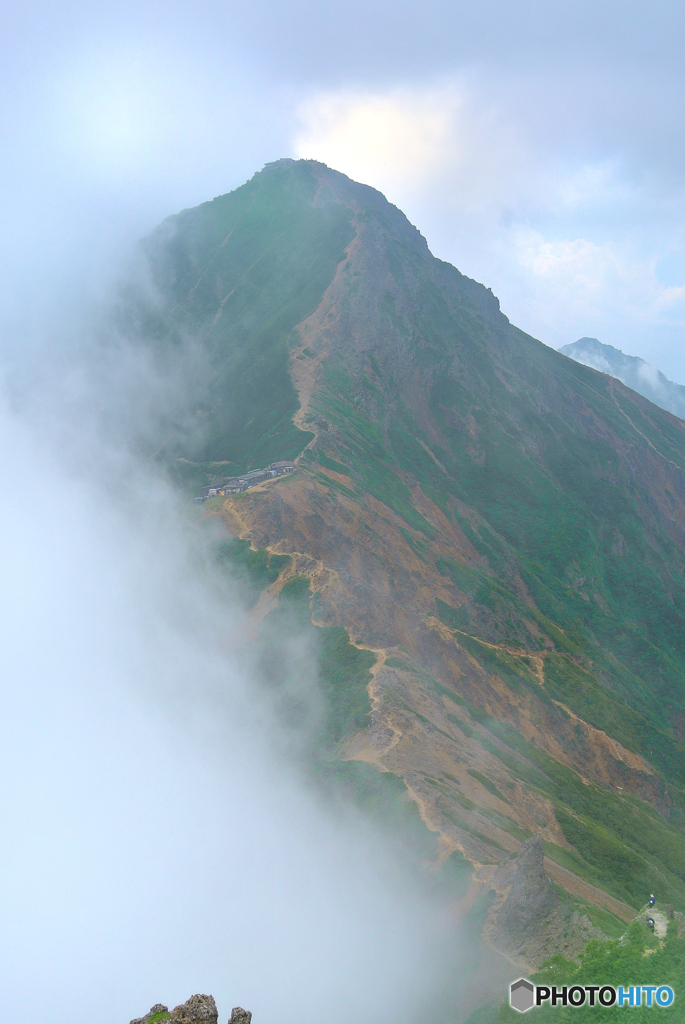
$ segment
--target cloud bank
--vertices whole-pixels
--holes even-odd
[[[230,581],[213,567],[214,531],[196,522],[192,508],[131,448],[145,386],[155,415],[155,392],[170,401],[166,383],[156,382],[149,359],[122,338],[112,344],[120,374],[95,372],[110,365],[111,353],[82,362],[82,341],[69,353],[56,357],[38,344],[43,372],[16,365],[6,376],[0,403],[0,549],[4,569],[0,613],[3,665],[0,785],[4,797],[0,854],[3,923],[0,963],[4,1015],[18,1024],[48,1017],[57,1024],[122,1024],[159,1001],[175,1006],[195,991],[213,992],[223,1015],[240,1002],[262,1022],[411,1021],[444,985],[446,962],[454,968],[456,932],[441,908],[426,897],[374,828],[350,808],[326,802],[301,777],[292,744],[255,672],[256,656],[269,637],[247,644],[245,615]],[[317,688],[313,661],[293,636],[295,666],[305,687]]]

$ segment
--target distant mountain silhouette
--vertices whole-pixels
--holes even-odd
[[[657,405],[685,419],[685,387],[671,381],[658,370],[639,357],[629,356],[609,345],[601,343],[597,339],[585,337],[571,344],[562,347],[559,351],[581,363],[613,376]]]

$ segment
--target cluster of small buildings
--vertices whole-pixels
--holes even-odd
[[[217,495],[224,495],[240,493],[266,480],[290,474],[295,471],[295,464],[290,461],[279,461],[273,463],[267,468],[259,470],[254,470],[238,476],[228,477],[221,485],[208,486],[203,488],[201,497],[197,497],[195,501],[199,503]]]

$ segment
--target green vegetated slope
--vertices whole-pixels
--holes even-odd
[[[413,504],[408,486],[417,479],[426,495],[458,522],[477,556],[470,565],[458,560],[435,559],[436,572],[452,581],[459,603],[435,605],[441,619],[468,636],[460,638],[471,654],[514,686],[537,686],[526,659],[495,650],[479,641],[544,652],[545,693],[656,765],[669,781],[676,822],[685,772],[681,730],[685,676],[685,601],[682,506],[674,499],[684,494],[685,434],[681,423],[603,376],[567,360],[509,325],[492,294],[430,256],[421,238],[398,227],[395,208],[374,202],[360,228],[374,240],[348,269],[347,326],[325,368],[325,385],[313,404],[337,432],[327,450],[361,493],[372,493],[404,518],[415,554],[429,562],[433,530]],[[659,858],[661,829],[645,821],[631,833],[636,810],[617,804],[612,814],[599,792],[594,807],[558,809],[559,823],[597,883],[638,906],[648,876],[647,859]],[[671,833],[667,844],[676,875],[671,896],[682,899],[683,845],[680,832]]]
[[[321,358],[321,376],[307,415],[318,439],[300,465],[316,479],[322,468],[346,475],[347,483],[325,476],[327,487],[362,503],[370,494],[402,518],[406,543],[452,597],[435,602],[434,611],[473,658],[515,692],[562,705],[655,765],[663,778],[662,805],[670,824],[639,801],[583,784],[576,774],[525,742],[516,730],[479,718],[478,708],[470,708],[472,727],[513,773],[553,800],[561,830],[574,850],[549,849],[550,855],[636,907],[653,879],[682,905],[685,894],[685,851],[680,824],[685,786],[685,426],[610,378],[563,357],[510,325],[491,292],[431,255],[423,238],[380,194],[312,162],[280,161],[234,192],[170,220],[148,243],[155,282],[165,301],[140,316],[145,332],[163,346],[181,345],[188,337],[200,346],[210,371],[197,409],[197,438],[182,451],[193,479],[257,465],[301,452],[311,436],[292,426],[298,399],[289,374],[289,346],[299,341],[295,328],[318,306],[338,267],[340,274],[324,343],[312,337],[303,358]],[[416,505],[415,484],[462,531],[464,546],[448,555],[437,551],[438,532]],[[358,722],[360,688],[353,681],[327,726],[330,741]],[[323,685],[328,699],[355,677],[346,669]],[[325,659],[336,664],[338,640],[331,634]],[[257,571],[250,554],[243,567],[247,579]],[[543,659],[544,688],[540,686],[535,659]]]
[[[436,612],[474,657],[514,689],[540,690],[530,659],[512,651],[544,654],[544,699],[557,701],[645,758],[661,771],[674,827],[656,822],[640,804],[583,783],[548,757],[538,788],[554,800],[561,831],[577,852],[548,851],[556,860],[632,905],[641,905],[648,879],[682,907],[685,894],[685,846],[680,828],[685,780],[685,749],[681,740],[685,694],[685,584],[683,574],[685,431],[682,423],[606,377],[566,359],[508,324],[492,294],[431,256],[420,236],[397,230],[397,210],[377,202],[356,223],[369,245],[347,271],[351,281],[343,299],[339,343],[325,363],[325,384],[312,403],[318,415],[335,428],[335,437],[319,434],[321,448],[353,482],[356,492],[373,494],[406,520],[408,542],[418,556],[454,585],[454,604],[436,601]],[[435,531],[415,507],[409,487],[415,482],[460,527],[471,547],[472,559],[436,557],[430,547]],[[539,765],[541,753],[528,749],[526,757]],[[571,784],[560,792],[560,774]]]
[[[629,906],[640,907],[647,892],[656,891],[679,910],[685,910],[685,847],[681,824],[669,821],[647,804],[633,796],[620,794],[580,778],[578,774],[526,739],[508,723],[496,720],[448,688],[429,680],[428,685],[440,690],[459,711],[459,715],[448,714],[448,719],[506,767],[511,780],[520,782],[528,789],[549,799],[562,832],[571,849],[545,841],[545,853],[549,858],[599,889],[606,891]],[[501,814],[481,808],[481,812],[501,828],[522,840],[531,834]],[[471,769],[468,773],[479,780],[486,790],[509,802],[488,778]],[[607,934],[611,934],[611,925],[596,916],[592,908],[582,907]],[[469,811],[475,807],[473,802],[457,794],[456,799]],[[617,926],[623,930],[622,922],[614,921]]]
[[[154,305],[140,299],[129,302],[123,319],[168,354],[181,347],[196,352],[196,360],[188,359],[191,380],[187,382],[194,402],[192,428],[165,448],[176,474],[195,485],[298,455],[312,436],[296,428],[291,420],[299,402],[288,371],[288,343],[293,329],[317,307],[353,234],[350,211],[336,206],[313,207],[316,184],[306,166],[293,163],[278,175],[259,174],[233,192],[167,219],[143,244],[159,301]]]
[[[681,1021],[685,1018],[685,1009],[682,1002],[685,991],[685,936],[678,938],[676,921],[670,923],[666,940],[659,941],[643,924],[636,920],[627,930],[623,939],[606,942],[591,941],[577,963],[556,956],[529,980],[544,986],[601,985],[623,986],[625,990],[631,985],[670,985],[677,997],[669,1008],[647,1007],[645,998],[641,1007],[578,1007],[544,1004],[534,1010],[535,1020],[544,1024],[593,1021],[599,1018],[611,1021],[624,1019],[627,1012],[632,1020],[653,1019],[655,1013],[667,1015],[665,1019]],[[520,1013],[505,1005],[482,1010],[470,1017],[467,1024],[504,1024],[521,1018]]]
[[[335,442],[326,449],[362,491],[374,494],[406,519],[417,555],[430,559],[424,543],[435,533],[412,503],[408,482],[417,479],[426,495],[458,522],[477,556],[471,565],[443,559],[434,564],[465,598],[435,609],[449,626],[489,642],[553,652],[545,662],[545,685],[549,695],[653,762],[679,787],[685,780],[685,749],[680,741],[685,704],[685,606],[683,497],[685,493],[685,425],[609,378],[565,358],[510,325],[491,293],[431,256],[421,238],[398,232],[396,208],[376,202],[361,227],[374,242],[350,269],[339,342],[325,366],[325,385],[314,400],[317,409],[336,429]],[[526,665],[512,661],[512,671],[526,678]],[[356,329],[363,317],[367,332]]]
[[[637,798],[621,796],[596,785],[586,784],[572,771],[526,740],[510,726],[481,717],[482,725],[480,741],[484,747],[506,764],[513,776],[550,799],[565,838],[575,849],[569,850],[548,842],[545,848],[546,856],[634,908],[640,906],[647,891],[658,891],[680,909],[685,909],[685,847],[681,827],[668,821]]]

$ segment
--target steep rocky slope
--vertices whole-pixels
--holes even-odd
[[[328,754],[344,762],[361,762],[401,779],[434,838],[437,865],[459,850],[473,863],[476,887],[493,885],[497,868],[533,834],[545,841],[545,872],[601,927],[630,918],[652,888],[685,908],[685,845],[681,828],[685,780],[685,424],[615,381],[542,345],[511,325],[491,292],[432,256],[419,232],[377,192],[312,161],[278,161],[235,192],[171,219],[145,244],[159,300],[154,309],[129,297],[125,315],[168,358],[190,338],[203,354],[195,382],[194,431],[169,430],[160,449],[176,476],[195,487],[278,458],[297,457],[297,474],[209,504],[204,514],[222,517],[230,534],[247,542],[263,566],[276,566],[270,555],[289,556],[254,590],[256,624],[296,592],[317,626],[342,628],[369,657],[368,700],[361,715],[350,715],[343,672],[330,685],[330,716],[345,708],[344,724],[329,735]]]
[[[486,925],[486,933],[495,946],[525,967],[538,967],[553,956],[560,954],[569,959],[577,957],[590,939],[605,939],[603,931],[593,926],[588,916],[575,911],[558,894],[544,869],[544,847],[540,836],[535,836],[522,844],[515,859],[503,863],[494,875],[493,884],[497,897],[490,911]]]

